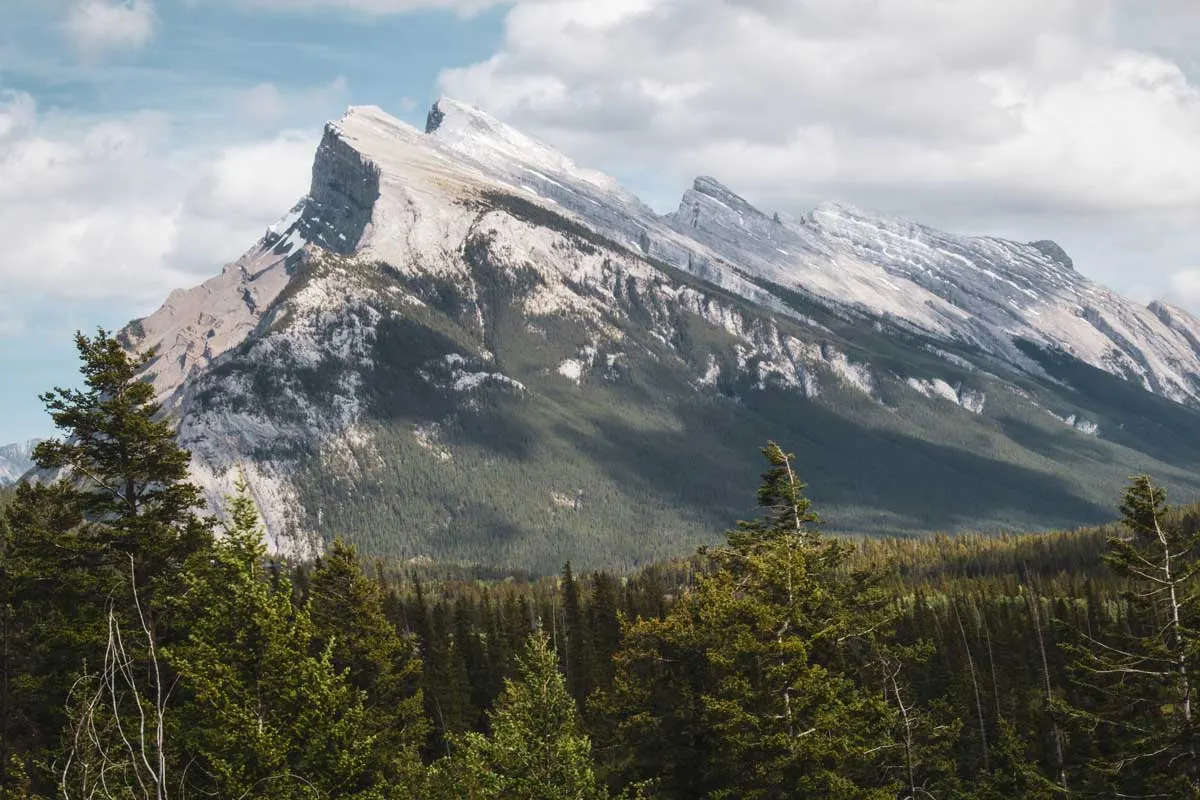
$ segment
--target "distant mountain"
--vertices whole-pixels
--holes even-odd
[[[662,217],[614,182],[470,107],[444,98],[436,104],[423,133],[371,107],[353,108],[327,127],[313,164],[311,191],[245,255],[201,286],[172,293],[160,310],[122,331],[130,348],[161,348],[149,374],[193,455],[194,473],[215,506],[244,469],[263,509],[273,548],[304,552],[342,534],[374,553],[552,569],[561,564],[622,566],[686,551],[748,513],[759,465],[755,449],[772,437],[796,452],[813,497],[833,528],[856,533],[1070,526],[1107,519],[1126,477],[1146,471],[1185,494],[1200,489],[1200,320],[1163,303],[1144,308],[1085,278],[1058,244],[964,237],[830,203],[798,219],[762,212],[713,178],[698,177],[675,211]]]
[[[0,446],[0,486],[9,485],[14,483],[33,467],[32,454],[33,449],[41,440],[36,439],[24,442]]]

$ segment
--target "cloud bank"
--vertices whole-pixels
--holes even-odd
[[[1198,7],[1174,0],[1153,4],[1110,0],[765,0],[526,0],[507,12],[504,46],[486,61],[442,72],[441,87],[446,93],[475,104],[567,148],[578,160],[634,174],[654,169],[680,188],[695,174],[713,174],[757,201],[793,212],[830,197],[967,231],[1002,233],[1009,229],[1056,229],[1079,242],[1116,224],[1130,226],[1126,238],[1158,241],[1145,260],[1097,263],[1099,277],[1128,286],[1139,280],[1169,292],[1184,284],[1168,276],[1191,256],[1200,209],[1200,89],[1179,48],[1200,30]],[[1163,248],[1163,239],[1178,240],[1178,249]]]

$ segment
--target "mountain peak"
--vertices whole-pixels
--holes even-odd
[[[607,193],[622,192],[616,181],[604,173],[579,167],[573,160],[551,146],[523,133],[476,107],[443,95],[435,101],[427,116],[425,132],[436,143],[483,166],[488,173],[509,174],[514,170],[564,176],[579,180]]]
[[[1074,271],[1074,265],[1073,261],[1063,248],[1057,243],[1051,240],[1040,240],[1028,243],[1030,246],[1036,249],[1052,260],[1070,270]]]
[[[527,139],[524,135],[477,107],[443,95],[434,101],[427,115],[425,132],[432,135],[442,132],[443,125],[447,124],[447,129],[469,129],[477,135],[491,135],[507,138],[517,137]]]
[[[766,216],[745,199],[715,178],[707,175],[702,175],[695,178],[691,189],[686,192],[681,202],[680,213],[684,213],[696,207],[697,195],[714,202],[740,215]]]
[[[830,466],[828,485],[854,498],[864,463],[914,465],[950,480],[984,469],[991,480],[963,482],[966,493],[947,504],[945,492],[915,501],[907,484],[878,497],[869,513],[893,530],[929,525],[990,524],[999,510],[1053,483],[1028,473],[1031,462],[1087,475],[1090,487],[1125,478],[1130,447],[1153,447],[1138,463],[1182,462],[1179,474],[1200,484],[1196,411],[1121,392],[1112,404],[1101,381],[1127,381],[1200,409],[1200,321],[1161,305],[1147,311],[1063,268],[1061,247],[954,234],[828,202],[795,221],[759,210],[711,175],[695,177],[676,212],[661,217],[605,175],[580,168],[557,150],[464,103],[443,96],[415,128],[372,106],[354,106],[325,130],[306,197],[237,262],[123,331],[132,349],[162,348],[150,378],[192,456],[196,479],[216,509],[245,466],[276,550],[315,553],[329,531],[365,536],[384,528],[411,531],[388,552],[454,558],[480,550],[437,536],[448,515],[460,529],[513,531],[512,546],[495,550],[496,563],[514,563],[549,542],[581,543],[616,518],[636,528],[680,530],[678,521],[725,513],[732,505],[708,489],[730,481],[731,462],[711,457],[723,420],[817,444],[812,460]],[[342,496],[391,496],[414,485],[444,486],[484,462],[499,465],[489,488],[453,484],[464,500],[453,509],[432,493],[414,498],[422,516],[397,527],[391,509],[331,501],[330,485]],[[667,509],[644,502],[646,481],[683,458],[702,476],[701,490]],[[1062,494],[1031,515],[1040,525],[1072,525],[1091,512],[1089,503]],[[643,430],[612,425],[614,401],[635,420],[651,420],[652,453],[624,447]],[[605,459],[576,427],[525,422],[562,419],[564,412],[596,432]],[[973,463],[960,442],[980,437],[1005,444]],[[1170,427],[1148,445],[1141,420],[1170,413]],[[596,559],[642,556],[601,541]],[[1031,444],[1049,437],[1067,458],[1056,461]],[[1066,385],[1083,373],[1096,393]],[[1110,375],[1075,370],[1067,357]],[[511,445],[545,438],[535,451]],[[374,464],[403,465],[402,476]]]
[[[879,227],[914,224],[906,220],[870,212],[852,203],[844,201],[822,201],[811,211],[810,216],[814,221],[831,220],[848,220],[873,225]]]

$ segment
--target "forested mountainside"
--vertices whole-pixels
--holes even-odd
[[[231,797],[259,800],[308,797],[509,800],[765,798],[910,798],[1197,797],[1200,785],[1192,685],[1200,665],[1200,508],[1167,509],[1163,490],[1149,477],[1133,478],[1106,528],[1034,536],[848,540],[823,535],[792,456],[773,443],[763,448],[757,514],[690,559],[651,565],[630,576],[564,567],[560,578],[478,579],[461,568],[370,560],[339,540],[311,563],[268,555],[257,509],[244,481],[226,504],[226,523],[204,515],[200,488],[189,482],[189,459],[140,376],[146,365],[103,334],[79,339],[86,389],[51,393],[48,404],[62,436],[35,449],[38,468],[64,480],[23,483],[0,498],[0,799]]]
[[[832,529],[852,533],[1041,529],[1103,522],[1129,474],[1150,472],[1174,492],[1200,489],[1200,323],[1179,308],[1138,305],[1087,279],[1057,245],[962,236],[829,203],[800,218],[761,211],[712,178],[699,177],[670,214],[658,215],[619,185],[472,108],[442,99],[421,132],[371,107],[357,107],[329,126],[314,159],[310,193],[240,259],[201,286],[173,293],[160,310],[121,332],[128,348],[159,353],[146,372],[192,457],[191,472],[215,511],[243,474],[262,512],[273,552],[312,555],[340,535],[369,554],[553,571],[569,557],[582,567],[625,568],[686,553],[751,511],[737,479],[757,468],[750,443],[776,438],[793,448]]]

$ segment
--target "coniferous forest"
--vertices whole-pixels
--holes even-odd
[[[760,515],[729,530],[723,544],[625,576],[600,572],[501,577],[448,566],[364,562],[352,547],[335,540],[315,563],[285,563],[267,553],[254,503],[244,485],[218,521],[206,515],[182,452],[139,375],[146,365],[104,332],[77,338],[83,383],[42,396],[60,435],[35,451],[41,478],[0,497],[0,798],[524,798],[552,800],[607,798],[905,798],[1200,797],[1200,740],[1191,684],[1200,678],[1200,510],[1171,507],[1150,477],[1132,478],[1108,528],[1018,537],[944,537],[850,541],[823,534],[791,454],[769,442],[757,486]]]

